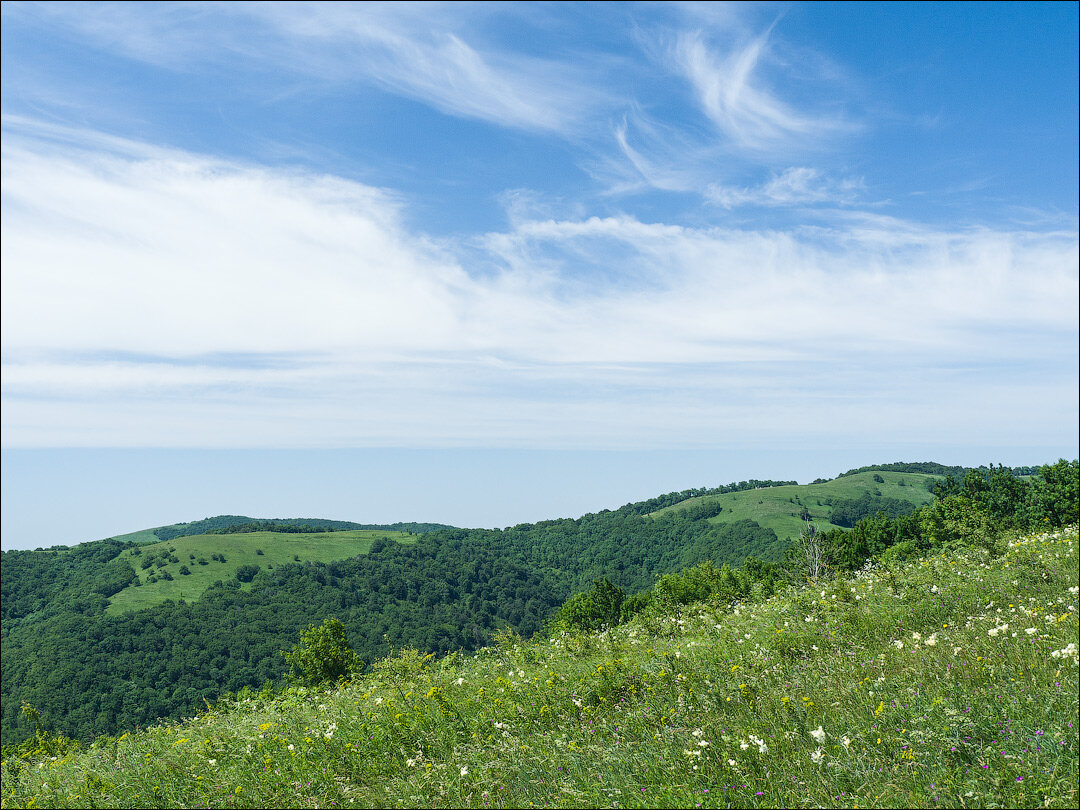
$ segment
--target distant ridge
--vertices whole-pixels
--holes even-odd
[[[457,528],[445,524],[410,522],[402,522],[390,524],[363,524],[355,522],[314,518],[255,518],[239,515],[219,515],[192,522],[167,525],[147,530],[152,536],[145,536],[146,532],[135,533],[144,535],[139,541],[146,542],[168,541],[180,536],[196,536],[251,523],[309,527],[330,530],[374,530],[408,532],[414,534],[420,534],[439,530]]]
[[[970,471],[977,471],[988,472],[989,468],[985,466],[974,467],[954,466],[949,466],[934,462],[895,462],[885,464],[865,466],[849,470],[837,476],[838,478],[865,472],[883,471],[919,473],[937,475],[947,475],[960,480]],[[1039,466],[1021,466],[1008,468],[1013,475],[1022,476],[1028,476],[1038,474]],[[820,482],[828,479],[817,479]]]

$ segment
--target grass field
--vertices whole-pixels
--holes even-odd
[[[1011,539],[996,557],[983,548],[963,548],[892,568],[871,565],[849,578],[791,588],[771,598],[734,605],[718,602],[655,611],[604,632],[528,642],[507,636],[474,656],[452,655],[440,660],[406,649],[340,688],[243,695],[193,720],[103,739],[79,751],[38,737],[38,750],[3,762],[2,807],[926,807],[1077,807],[1078,793],[1077,529]]]
[[[214,581],[233,579],[238,565],[257,565],[263,569],[299,561],[330,562],[368,553],[376,538],[405,543],[415,542],[415,537],[406,533],[383,530],[352,530],[326,533],[298,533],[262,532],[178,537],[169,541],[146,544],[123,552],[119,558],[129,561],[140,577],[140,585],[129,586],[112,597],[106,613],[113,615],[154,605],[167,600],[196,600]],[[145,570],[140,563],[149,558],[160,558],[165,552],[178,559],[160,568],[155,564]],[[165,570],[174,578],[168,581],[161,576]],[[180,573],[182,565],[192,573],[185,575]],[[213,555],[224,555],[225,562],[214,559]],[[241,586],[249,590],[250,582]],[[148,582],[152,574],[156,582]]]
[[[694,498],[657,511],[654,516],[687,509],[697,504],[720,503],[724,504],[724,512],[711,519],[712,523],[728,523],[750,518],[763,526],[774,530],[780,539],[796,538],[806,526],[801,516],[805,506],[818,528],[824,530],[838,527],[829,520],[831,512],[827,500],[856,499],[866,492],[910,502],[918,506],[928,503],[933,499],[927,483],[942,480],[941,476],[918,473],[884,472],[864,472],[831,480],[824,483],[775,487]],[[875,474],[883,479],[883,483],[874,480]]]
[[[154,533],[154,528],[149,528],[121,535],[117,535],[112,538],[123,542],[148,543],[154,543],[160,540]]]

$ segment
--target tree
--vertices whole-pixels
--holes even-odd
[[[827,569],[824,550],[824,537],[813,522],[806,521],[806,528],[797,540],[794,547],[796,561],[803,566],[809,579],[816,582],[819,577],[826,573]]]
[[[1058,527],[1075,523],[1080,519],[1080,465],[1077,460],[1069,461],[1060,458],[1055,464],[1042,466],[1039,471],[1039,476],[1035,479],[1032,503],[1033,516],[1035,525],[1048,524],[1052,527]]]
[[[363,663],[347,641],[345,626],[337,618],[328,618],[318,627],[311,623],[301,634],[300,643],[290,651],[281,653],[290,667],[289,680],[305,685],[313,686],[343,678],[362,667]]]
[[[615,626],[621,621],[623,603],[625,599],[625,592],[606,579],[593,581],[593,588],[591,592],[582,592],[567,600],[556,615],[555,624],[564,624],[569,629],[586,632],[594,632],[604,626]]]

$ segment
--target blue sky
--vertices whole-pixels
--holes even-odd
[[[2,5],[3,236],[3,547],[70,542],[220,512],[503,525],[603,508],[664,491],[752,477],[810,478],[877,461],[931,458],[951,463],[1039,463],[1077,454],[1078,162],[1077,4],[71,4]],[[87,537],[40,526],[42,496],[61,522],[80,519]],[[278,470],[305,470],[285,485]]]

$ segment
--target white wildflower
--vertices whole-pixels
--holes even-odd
[[[406,760],[406,764],[408,767],[412,767],[416,765],[416,760],[412,758],[410,758]]]
[[[819,764],[823,761],[824,757],[822,751],[819,747],[816,751],[811,754],[811,759],[815,764]]]
[[[916,643],[920,641],[921,641],[922,637],[920,633],[918,632],[913,632],[912,635],[912,640],[916,642]]]
[[[929,637],[925,640],[924,644],[929,647],[933,647],[937,645],[937,640],[936,633],[929,635]]]
[[[468,766],[462,766],[460,769],[460,774],[461,776],[465,776],[467,775],[469,771]]]
[[[821,725],[819,725],[818,729],[809,732],[810,736],[811,736],[816,740],[819,745],[823,743],[826,737],[826,733],[823,729]]]
[[[898,650],[903,649],[904,645],[902,641],[898,640],[894,640],[892,643]]]
[[[851,741],[849,737],[845,736],[841,738],[841,742],[845,749],[848,749]]]

